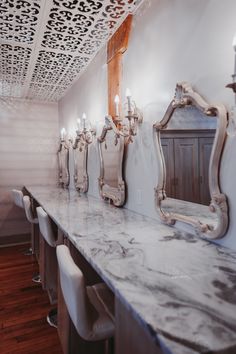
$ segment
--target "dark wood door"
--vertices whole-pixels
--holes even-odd
[[[161,142],[166,168],[166,188],[165,188],[167,196],[170,197],[202,204],[209,205],[210,200],[209,183],[209,165],[212,148],[214,140],[215,130],[193,130],[189,131],[183,130],[167,130],[162,132]]]
[[[175,194],[177,199],[193,202],[200,203],[199,178],[199,165],[198,142],[198,138],[174,138],[175,164]]]

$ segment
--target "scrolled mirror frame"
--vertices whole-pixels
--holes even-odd
[[[176,221],[179,221],[190,224],[196,229],[197,233],[201,233],[204,237],[212,240],[222,238],[226,232],[228,225],[228,208],[226,196],[222,193],[221,193],[219,181],[219,171],[222,153],[226,137],[226,130],[228,122],[228,115],[226,109],[223,104],[212,105],[208,104],[196,91],[194,91],[190,84],[186,82],[180,82],[182,83],[177,83],[174,98],[170,103],[161,121],[157,122],[153,125],[154,133],[154,140],[156,144],[158,171],[158,184],[155,190],[155,199],[158,212],[162,221],[170,225],[174,225]],[[175,110],[178,108],[190,107],[188,106],[193,106],[199,109],[204,115],[218,118],[217,125],[209,166],[209,187],[211,199],[209,210],[217,214],[218,218],[218,222],[217,227],[213,229],[210,225],[203,223],[199,220],[191,217],[176,213],[167,213],[162,208],[162,201],[167,198],[165,191],[166,172],[165,161],[161,145],[160,134],[161,130],[166,129],[169,122]]]
[[[98,144],[99,157],[100,165],[100,175],[98,180],[99,182],[99,188],[100,194],[103,199],[107,199],[112,200],[114,205],[119,207],[123,205],[125,201],[125,183],[123,179],[122,173],[123,163],[124,149],[124,145],[125,145],[123,136],[119,135],[115,132],[110,124],[106,124],[103,128],[101,135],[97,140]],[[108,188],[105,192],[103,188],[105,184],[104,177],[105,172],[104,165],[104,161],[102,149],[102,144],[105,144],[107,132],[112,130],[114,133],[114,142],[119,139],[120,143],[119,158],[117,169],[118,173],[117,176],[118,184],[117,188],[113,187]]]
[[[69,167],[69,147],[66,141],[61,139],[60,144],[57,154],[58,155],[59,171],[59,186],[61,186],[63,188],[67,188],[69,185],[70,180]],[[62,151],[65,151],[66,157],[66,166],[63,166],[62,159],[61,154],[62,156]],[[63,169],[65,170],[65,173],[66,177],[64,181],[63,179]]]
[[[74,166],[74,184],[76,189],[80,192],[86,193],[88,190],[88,181],[87,164],[88,146],[88,142],[87,142],[79,135],[77,135],[77,136],[74,143],[72,147],[73,148]],[[78,171],[77,164],[76,155],[78,148],[81,153],[83,157],[83,173],[82,171],[83,177],[83,182],[78,182]]]

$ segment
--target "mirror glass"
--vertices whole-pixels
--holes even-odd
[[[122,174],[122,170],[124,150],[124,137],[119,137],[114,133],[112,129],[109,129],[105,126],[100,138],[98,138],[100,157],[100,175],[99,182],[100,192],[101,196],[105,199],[110,199],[114,205],[119,206],[123,205],[125,198],[125,187]]]
[[[85,141],[77,140],[74,145],[73,147],[74,165],[74,181],[75,187],[78,191],[87,192],[88,190],[88,184],[87,163],[88,145]]]
[[[65,142],[63,140],[60,144],[60,147],[58,151],[59,170],[59,185],[64,188],[69,186],[70,177],[69,174],[69,148]]]

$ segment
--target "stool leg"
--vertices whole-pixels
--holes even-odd
[[[105,345],[105,354],[114,354],[114,338],[110,338],[106,340]]]
[[[57,328],[57,322],[58,324],[57,315],[57,308],[55,308],[51,310],[50,311],[47,316],[47,321],[50,326],[53,327]]]
[[[31,246],[29,249],[24,251],[23,254],[26,256],[32,256],[33,254]]]
[[[45,263],[44,261],[45,267],[44,269],[45,273],[45,290],[47,290],[50,302],[53,305],[57,303],[57,276],[58,270],[56,254],[56,248],[54,248],[45,243]]]
[[[32,281],[36,283],[41,283],[41,279],[40,274],[37,274],[32,277]]]
[[[36,257],[37,261],[39,258],[39,228],[38,224],[33,224],[32,222],[31,227],[31,236],[32,252]],[[34,274],[32,278],[32,281],[36,283],[41,283],[41,278],[39,273],[35,274]]]
[[[36,255],[37,257],[37,253],[39,252],[39,225],[34,223],[31,223],[31,243],[32,253]]]
[[[27,250],[25,250],[23,254],[27,256],[30,256],[35,254],[36,249],[36,245],[37,241],[36,240],[37,234],[36,225],[32,223],[31,224],[31,247]]]

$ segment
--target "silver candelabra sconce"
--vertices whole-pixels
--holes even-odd
[[[236,92],[236,33],[235,36],[234,36],[232,45],[235,53],[235,57],[234,70],[234,74],[232,76],[233,82],[228,84],[226,87],[232,89],[235,94]],[[235,99],[236,101],[236,98]]]
[[[119,110],[120,100],[119,96],[117,94],[114,101],[115,105],[115,114],[114,121],[110,115],[105,116],[105,124],[108,128],[113,129],[117,136],[124,136],[126,143],[133,142],[133,137],[137,135],[137,131],[138,125],[142,123],[143,119],[142,112],[138,109],[134,100],[132,100],[130,89],[126,89],[126,97],[127,101],[124,107],[125,111],[128,113],[123,117]],[[127,118],[128,122],[124,120]]]
[[[73,144],[74,170],[74,183],[76,190],[83,193],[87,192],[88,188],[89,178],[87,170],[87,166],[88,146],[92,143],[94,138],[96,134],[96,130],[92,127],[90,122],[87,118],[84,112],[82,116],[82,122],[80,118],[77,119],[77,125],[76,136]]]
[[[229,122],[227,131],[228,135],[235,135],[236,133],[236,33],[234,36],[232,45],[235,53],[234,56],[234,72],[232,75],[232,82],[226,85],[226,87],[232,89],[232,90],[234,93],[234,104],[231,108],[230,112],[229,113]]]
[[[90,122],[87,118],[85,113],[83,113],[82,118],[82,122],[80,118],[77,119],[77,126],[76,135],[74,138],[73,135],[67,135],[65,128],[61,128],[60,141],[60,145],[62,145],[69,149],[70,146],[74,147],[76,145],[77,147],[78,143],[83,144],[85,145],[90,144],[93,142],[93,137],[96,136],[96,129],[92,127]]]
[[[96,134],[96,130],[92,127],[90,122],[87,118],[85,113],[82,114],[82,121],[79,117],[77,120],[77,125],[76,136],[74,137],[71,135],[67,136],[65,128],[61,128],[60,145],[58,152],[59,170],[59,185],[63,187],[68,187],[70,182],[69,165],[69,160],[73,155],[74,167],[74,184],[76,189],[80,192],[87,192],[88,188],[87,158],[88,154],[88,147],[93,141],[93,139]],[[73,154],[70,158],[69,153],[70,147],[72,147]]]
[[[77,119],[77,124],[76,137],[73,145],[76,146],[78,145],[78,141],[79,142],[83,144],[90,144],[93,142],[93,138],[96,136],[96,132],[95,128],[92,127],[90,122],[87,118],[85,113],[83,113],[82,118],[82,123],[80,118]]]

